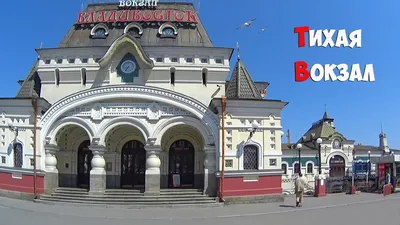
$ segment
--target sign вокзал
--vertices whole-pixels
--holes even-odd
[[[124,1],[120,1],[119,8],[121,9],[115,10],[89,11],[83,12],[78,13],[78,18],[76,23],[79,24],[104,23],[125,22],[148,22],[152,21],[165,22],[180,22],[197,23],[197,16],[195,11],[191,10],[183,10],[161,9],[140,9],[143,7],[153,7],[157,6],[158,0],[128,0]]]

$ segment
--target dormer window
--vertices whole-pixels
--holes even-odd
[[[171,23],[165,23],[159,28],[159,32],[158,32],[161,38],[175,38],[177,35],[178,34],[177,29],[175,25]]]
[[[202,58],[200,59],[201,63],[205,64],[208,63],[208,59],[206,58]]]
[[[216,64],[222,64],[222,62],[223,64],[222,59],[215,59]]]
[[[171,62],[176,63],[178,62],[178,58],[176,57],[172,57],[171,60]]]
[[[141,25],[137,23],[134,22],[129,24],[125,27],[124,31],[125,35],[127,33],[136,38],[140,38],[143,33],[143,29]]]
[[[104,24],[97,24],[96,27],[95,25],[91,31],[91,38],[94,39],[105,39],[107,36],[109,32],[108,27]]]
[[[45,60],[45,64],[50,64],[51,62],[51,60]]]
[[[73,58],[69,59],[68,61],[70,64],[74,64],[75,63],[75,59]]]
[[[62,59],[57,59],[56,63],[57,61],[57,64],[62,64],[63,59],[62,61]]]

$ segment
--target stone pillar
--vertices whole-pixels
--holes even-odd
[[[58,146],[53,144],[47,144],[44,146],[45,152],[45,169],[46,173],[44,181],[44,188],[45,194],[52,194],[59,185],[59,182],[57,164],[56,154],[59,150]]]
[[[95,195],[104,194],[104,192],[106,188],[106,175],[105,166],[106,164],[104,158],[105,147],[100,145],[92,145],[88,147],[92,152],[93,153],[93,157],[91,163],[92,168],[90,172],[90,187],[89,194]]]
[[[216,150],[215,146],[210,146],[208,145],[204,147],[204,151],[206,155],[204,162],[204,189],[203,194],[210,196],[216,196],[216,177],[215,173],[216,169]]]
[[[145,195],[159,195],[160,193],[160,171],[161,161],[159,157],[161,149],[161,147],[157,145],[148,145],[145,147],[147,154],[146,166],[145,177]]]

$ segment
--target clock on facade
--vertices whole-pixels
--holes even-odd
[[[129,74],[135,71],[136,69],[136,64],[131,60],[128,60],[124,61],[121,65],[121,71],[126,74]]]

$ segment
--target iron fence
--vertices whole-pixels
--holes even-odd
[[[326,193],[348,193],[352,185],[352,180],[353,178],[350,176],[346,176],[344,177],[328,177],[326,180]],[[354,187],[355,185],[357,191],[368,192],[372,192],[376,190],[376,179],[375,175],[369,175],[367,180],[367,175],[363,174],[359,174],[361,175],[357,175],[354,177]]]

